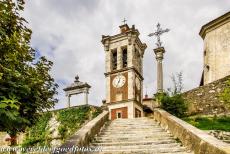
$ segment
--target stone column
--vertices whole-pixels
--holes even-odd
[[[123,63],[122,58],[122,50],[119,46],[117,49],[117,70],[122,69],[123,65],[123,64],[122,61]]]
[[[87,105],[88,105],[88,91],[85,91],[84,94],[84,104]]]
[[[68,95],[67,96],[68,98],[67,107],[70,108],[70,97],[72,96]]]
[[[156,56],[157,64],[157,91],[158,93],[162,93],[163,91],[163,66],[162,68],[163,54],[165,53],[165,49],[162,47],[161,47],[154,49],[154,51]]]

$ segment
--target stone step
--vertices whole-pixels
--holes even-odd
[[[125,129],[121,130],[123,129],[107,128],[109,129],[104,129],[105,132],[113,132],[114,133],[119,132],[123,132],[124,134],[128,132],[132,132],[143,133],[147,132],[145,133],[156,132],[163,132],[168,133],[166,132],[162,129],[161,128],[153,129],[148,129],[150,128],[146,129],[148,128],[144,129],[135,129],[131,128],[129,129]]]
[[[147,148],[149,149],[143,148],[139,148],[134,146],[130,148],[119,149],[115,148],[117,149],[107,149],[104,147],[102,147],[102,152],[101,150],[100,154],[105,153],[103,154],[108,153],[136,153],[142,154],[144,153],[153,154],[168,153],[172,154],[173,152],[173,154],[178,153],[186,153],[186,149],[182,147],[173,147],[175,148],[167,147],[161,147]]]
[[[152,119],[146,118],[126,119],[118,119],[108,122],[98,135],[94,138],[90,144],[90,146],[102,147],[102,152],[98,152],[101,154],[117,154],[121,153],[123,154],[127,153],[128,154],[159,154],[163,153],[168,154],[187,154],[191,152],[186,152],[186,148],[181,146],[181,143],[179,143],[174,139],[172,135],[160,127],[158,123]]]
[[[122,124],[120,125],[127,124],[128,125],[137,124],[150,125],[148,124],[153,125],[158,125],[158,123],[153,121],[139,122],[127,122],[123,121],[125,122],[112,122],[109,124],[113,124],[111,125],[116,124]]]
[[[130,134],[134,134],[138,135],[139,134],[144,134],[142,133],[150,135],[154,135],[162,133],[166,134],[164,133],[167,133],[162,130],[157,130],[143,131],[132,130],[130,131],[121,131],[110,130],[101,132],[100,133],[99,135],[111,135],[115,134],[117,135]]]
[[[121,122],[128,122],[126,123],[131,122],[137,123],[140,122],[142,123],[147,122],[157,122],[152,119],[138,119],[134,118],[136,119],[117,119],[109,122],[114,123],[119,122],[123,123]]]
[[[125,152],[121,150],[117,151],[114,150],[114,151],[94,152],[93,154],[172,154],[171,150],[170,152],[168,152],[162,151],[164,152],[162,152],[158,150],[159,151],[153,150],[149,149],[151,150],[145,149],[139,149],[141,150],[133,151],[125,151]],[[182,151],[184,152],[173,152],[173,154],[194,154],[191,152],[186,152]],[[93,153],[83,153],[86,154],[91,154]]]
[[[100,134],[97,136],[106,137],[111,137],[115,138],[126,137],[132,138],[133,137],[138,137],[136,136],[140,137],[144,137],[142,138],[149,137],[170,137],[168,136],[172,137],[172,135],[168,133],[164,132],[159,132],[154,134],[153,132],[153,134],[147,133],[144,132],[139,134],[127,133],[122,133],[116,132],[118,133],[110,134]],[[102,131],[101,133],[103,133]]]
[[[165,130],[159,127],[136,127],[132,126],[134,127],[111,127],[103,129],[104,130],[155,130],[153,129],[160,130]]]
[[[117,125],[122,126],[159,126],[159,125],[155,123],[151,123],[147,122],[149,123],[111,123],[110,126],[119,126]]]
[[[168,139],[174,140],[174,138],[172,137],[150,137],[152,136],[148,137],[145,137],[145,138],[137,136],[135,138],[123,137],[118,138],[104,137],[95,137],[96,141],[101,142],[116,142],[129,141],[133,141],[146,140],[144,141],[149,140],[161,141],[164,140],[170,140]]]
[[[119,140],[121,141],[129,139],[130,140],[136,141],[140,140],[153,139],[157,139],[155,140],[163,138],[168,139],[174,139],[173,136],[159,136],[161,135],[157,136],[140,136],[138,135],[130,137],[131,136],[116,136],[118,137],[114,136],[104,135],[105,136],[99,136],[94,138],[97,140],[106,140],[104,141],[108,140],[115,141],[119,141]]]
[[[148,145],[123,145],[111,146],[113,145],[109,146],[102,146],[102,149],[103,151],[108,150],[119,150],[124,149],[122,150],[129,149],[135,150],[138,149],[177,149],[179,151],[183,151],[187,150],[183,147],[177,144],[161,144],[153,145],[155,144],[150,145],[150,144]]]
[[[140,123],[158,123],[153,120],[151,120],[145,119],[147,120],[114,120],[110,122],[113,123],[128,123],[126,124],[131,123],[137,123],[135,124]]]
[[[94,146],[104,146],[119,145],[142,145],[140,144],[144,145],[155,144],[155,145],[164,144],[168,144],[175,143],[179,144],[175,141],[173,140],[163,140],[159,141],[153,140],[142,140],[138,141],[132,141],[116,142],[92,142],[91,145]]]
[[[109,123],[113,124],[159,124],[157,122],[153,121],[114,121]]]
[[[119,128],[128,128],[132,127],[139,128],[151,128],[149,127],[154,128],[159,128],[159,126],[157,125],[141,125],[137,126],[133,125],[111,125],[111,127],[112,127],[116,128],[114,127]]]
[[[158,124],[154,122],[153,124],[152,122],[140,123],[141,122],[136,123],[130,122],[132,123],[111,123],[111,126],[116,125],[137,125],[135,126],[142,125],[156,125],[157,127]]]
[[[110,144],[114,144],[112,143],[118,144],[119,142],[122,146],[122,144],[127,145],[129,144],[127,143],[135,143],[139,145],[143,142],[139,143],[139,141],[132,140],[126,139],[128,140],[121,140],[123,141],[119,140],[101,140],[93,141],[90,143],[95,144],[101,144],[105,143],[105,145]],[[161,142],[170,143],[170,142],[173,143],[177,143],[177,142],[171,139],[171,140],[172,141],[168,141],[170,140],[169,138],[167,139],[157,139],[159,140],[153,139],[149,139],[142,141],[145,142],[147,144],[151,144],[147,142],[153,142],[154,145],[155,143],[158,144],[158,143],[160,144]]]

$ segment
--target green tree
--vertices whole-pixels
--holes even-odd
[[[19,132],[24,131],[27,126],[33,125],[37,118],[37,113],[53,107],[58,100],[52,97],[57,93],[57,89],[58,85],[54,82],[54,80],[49,73],[52,66],[52,62],[47,60],[45,57],[36,58],[35,55],[36,51],[31,47],[30,42],[32,31],[26,27],[26,21],[20,14],[24,8],[24,0],[17,0],[16,4],[11,0],[2,0],[0,3],[0,118],[0,131],[7,131],[12,138]]]

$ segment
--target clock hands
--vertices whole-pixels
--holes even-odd
[[[119,82],[120,84],[120,79],[119,77],[118,84],[117,82],[116,87],[118,87]]]

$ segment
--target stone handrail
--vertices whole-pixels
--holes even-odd
[[[74,146],[80,147],[87,146],[92,138],[97,134],[108,119],[109,112],[107,111],[103,111],[103,112],[80,129],[72,136],[67,140],[66,141],[59,149],[64,149],[71,148]],[[62,151],[62,152],[58,150],[59,151],[55,151],[54,154],[58,153],[61,154],[67,153],[71,153],[72,152]]]
[[[199,129],[176,117],[161,109],[155,109],[154,112],[154,119],[160,123],[161,127],[162,127],[172,133],[174,137],[179,139],[182,143],[185,146],[196,154],[230,154],[230,145],[221,141]]]

